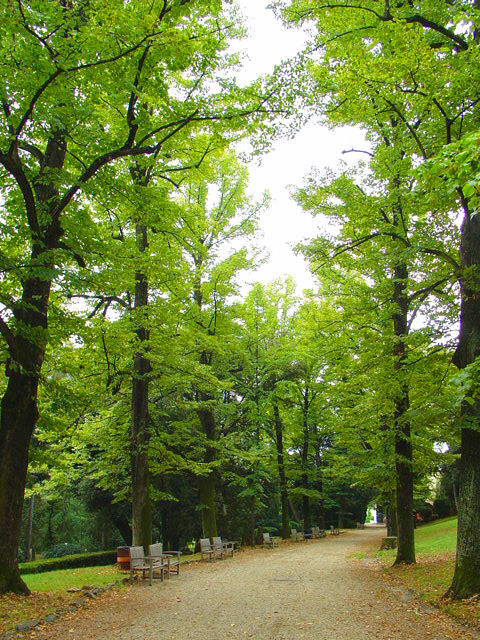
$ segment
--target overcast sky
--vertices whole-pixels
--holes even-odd
[[[262,217],[263,243],[267,246],[270,256],[268,263],[262,266],[255,274],[248,273],[247,282],[258,280],[268,282],[278,277],[291,274],[297,282],[299,294],[303,288],[312,287],[313,280],[303,259],[293,254],[292,247],[299,241],[316,235],[317,222],[304,212],[289,198],[288,185],[300,186],[312,167],[336,166],[342,158],[342,150],[366,147],[363,135],[359,129],[349,128],[338,129],[334,132],[310,122],[293,140],[283,140],[276,143],[268,154],[262,157],[260,167],[256,164],[250,165],[250,178],[251,192],[257,195],[268,189],[272,198],[270,208]],[[274,17],[272,11],[267,9],[268,0],[239,0],[247,21],[250,37],[242,43],[249,57],[238,80],[242,84],[272,70],[275,63],[294,55],[301,49],[306,37],[300,30],[286,29]],[[348,160],[355,161],[351,155]]]

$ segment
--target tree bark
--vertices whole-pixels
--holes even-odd
[[[325,501],[323,487],[323,474],[322,467],[323,465],[321,453],[321,439],[317,432],[317,440],[315,452],[315,460],[317,475],[317,489],[321,496],[319,506],[319,520],[318,525],[320,529],[325,530]]]
[[[275,434],[275,438],[277,454],[277,461],[279,476],[281,502],[282,520],[282,538],[286,539],[290,538],[291,530],[289,520],[289,511],[287,486],[284,461],[283,436],[283,427],[279,411],[278,405],[275,401],[273,405],[274,412]]]
[[[63,168],[66,146],[63,132],[57,130],[53,132],[47,144],[42,167],[33,183],[35,201],[27,205],[32,245],[29,269],[24,270],[27,275],[22,284],[22,299],[13,309],[14,322],[13,329],[3,323],[2,334],[8,345],[9,357],[6,368],[7,386],[1,402],[0,437],[0,533],[0,593],[12,592],[28,594],[29,590],[19,575],[17,559],[30,441],[38,418],[37,399],[39,380],[47,343],[48,306],[54,270],[54,258],[51,250],[57,246],[63,232],[58,217],[54,213],[59,197],[58,189],[49,178],[49,171]],[[11,158],[13,164],[23,170],[19,155],[14,151]],[[39,212],[47,222],[42,228],[38,216]]]
[[[407,350],[406,339],[408,332],[408,298],[407,291],[408,271],[406,265],[400,264],[395,266],[394,273],[394,290],[393,301],[397,307],[393,317],[395,341],[394,350],[394,368],[396,376],[400,377],[399,390],[395,401],[394,424],[395,437],[394,439],[396,478],[396,517],[398,532],[398,544],[395,564],[405,563],[410,564],[415,563],[415,551],[413,513],[413,485],[412,450],[410,425],[406,417],[409,406],[409,393],[408,384],[402,380],[402,373],[405,363]]]
[[[33,521],[34,513],[35,497],[35,493],[30,497],[28,515],[25,540],[25,550],[26,560],[29,561],[32,559],[32,543]]]
[[[480,401],[478,397],[478,379],[474,376],[471,391],[473,404],[464,400],[461,410],[461,441],[460,476],[458,502],[458,523],[456,560],[454,578],[447,594],[455,599],[464,599],[480,593],[480,433],[479,429],[480,415]],[[475,362],[480,355],[480,279],[479,275],[480,261],[480,221],[478,215],[472,215],[464,203],[465,215],[461,230],[460,260],[463,273],[461,284],[461,298],[460,331],[457,348],[453,360],[460,370]]]
[[[396,510],[389,505],[386,508],[386,516],[387,532],[387,536],[398,536],[398,532],[396,516]]]
[[[303,433],[302,466],[303,470],[302,479],[304,489],[309,489],[308,463],[309,443],[310,434],[308,417],[309,407],[309,389],[307,384],[304,391],[303,416]],[[308,495],[302,495],[303,519],[304,531],[311,531],[312,525],[310,499]]]
[[[44,357],[46,344],[47,310],[51,282],[32,278],[26,280],[23,286],[22,304],[16,314],[16,320],[24,329],[15,336],[15,353],[10,356],[6,371],[8,379],[7,387],[1,403],[0,440],[0,533],[0,593],[11,592],[29,594],[28,588],[20,577],[18,570],[17,557],[28,462],[29,445],[38,418],[37,397],[40,372]],[[27,336],[35,336],[35,343],[28,340]],[[39,254],[35,251],[32,259],[39,259]]]
[[[134,305],[137,327],[135,332],[142,348],[134,356],[132,385],[131,460],[132,518],[132,543],[136,546],[142,546],[148,552],[148,546],[152,541],[152,517],[150,496],[149,449],[150,434],[148,404],[149,390],[149,376],[151,369],[150,361],[145,354],[149,337],[146,318],[146,312],[148,304],[148,281],[146,275],[140,271],[135,273],[135,294]],[[148,246],[148,238],[146,226],[137,223],[136,228],[136,240],[139,251],[143,256]]]
[[[214,471],[210,471],[206,476],[199,476],[198,481],[200,501],[202,507],[201,511],[203,536],[210,538],[217,536],[217,529],[215,503],[215,480]],[[208,440],[214,442],[216,437],[216,430],[215,417],[212,411],[208,409],[199,409],[197,412],[199,417],[203,432]],[[212,445],[206,447],[204,462],[209,463],[214,462],[216,455],[215,449]]]

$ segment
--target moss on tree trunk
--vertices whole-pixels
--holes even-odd
[[[480,593],[480,406],[477,375],[473,375],[467,394],[469,400],[463,401],[461,415],[462,423],[460,469],[460,483],[458,501],[458,524],[456,562],[454,576],[448,595],[455,599],[464,599]],[[462,370],[475,362],[480,356],[480,217],[471,213],[461,193],[465,214],[461,229],[460,257],[462,270],[461,293],[460,335],[453,361]]]

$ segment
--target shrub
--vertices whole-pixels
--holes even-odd
[[[433,504],[435,512],[438,514],[439,518],[445,518],[449,516],[453,515],[454,511],[451,506],[449,499],[445,496],[441,496],[434,500]]]
[[[43,554],[43,558],[58,558],[70,555],[84,553],[85,549],[80,546],[80,545],[72,543],[59,543],[47,549]]]
[[[93,552],[48,559],[19,564],[20,574],[40,573],[62,569],[96,566],[104,566],[116,563],[116,550],[108,550],[110,551]]]
[[[414,512],[420,514],[421,518],[421,522],[429,522],[433,520],[433,509],[432,505],[426,502],[421,502],[419,501],[414,503]]]

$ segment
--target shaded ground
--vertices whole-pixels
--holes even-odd
[[[247,551],[223,562],[195,564],[185,567],[179,577],[173,576],[163,584],[157,582],[151,587],[146,582],[123,591],[103,595],[91,606],[61,621],[45,626],[28,637],[40,640],[220,640],[253,638],[257,640],[389,640],[444,640],[473,638],[469,631],[436,612],[426,612],[400,591],[392,591],[377,574],[351,555],[378,542],[385,529],[366,529],[328,537],[322,540],[282,545],[279,549]]]

